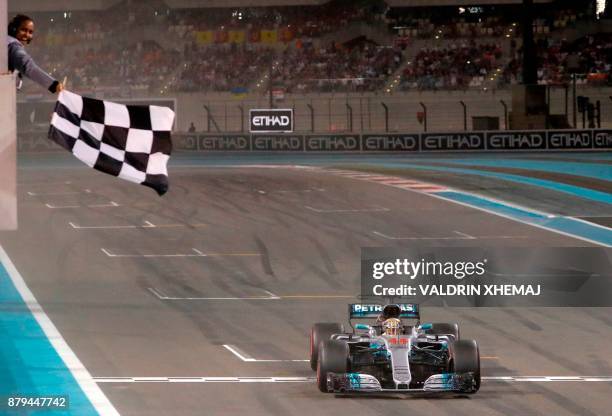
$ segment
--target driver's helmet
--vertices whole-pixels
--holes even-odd
[[[402,325],[400,319],[396,318],[389,318],[384,321],[382,325],[383,329],[383,334],[385,335],[392,336],[396,336],[400,334]]]

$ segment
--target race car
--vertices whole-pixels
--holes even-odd
[[[338,323],[317,323],[313,325],[310,336],[310,366],[317,374],[317,382],[319,391],[333,393],[380,392],[408,393],[421,392],[448,392],[472,394],[479,390],[481,381],[479,348],[476,341],[460,339],[459,325],[455,323],[421,323],[418,304],[349,304],[349,322],[352,332],[345,332],[343,325]],[[362,320],[372,318],[377,319],[371,324],[359,323],[353,324],[353,320]]]

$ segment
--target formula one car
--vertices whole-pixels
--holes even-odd
[[[481,378],[479,349],[475,340],[461,340],[457,323],[421,323],[418,304],[389,304],[384,306],[372,304],[349,304],[349,322],[353,332],[345,332],[343,325],[336,323],[316,323],[312,328],[310,338],[310,367],[316,371],[318,388],[323,392],[337,393],[376,392],[411,393],[418,392],[450,392],[472,394],[479,390]],[[353,319],[377,318],[373,324],[358,323],[353,327]],[[415,321],[410,326],[405,320]]]

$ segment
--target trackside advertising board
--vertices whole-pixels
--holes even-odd
[[[421,151],[466,151],[485,150],[485,132],[462,132],[460,133],[421,133]]]
[[[419,151],[420,138],[418,134],[398,134],[394,135],[390,134],[381,134],[377,135],[373,134],[362,135],[362,151],[405,151],[410,152]]]
[[[289,134],[279,134],[277,135],[265,134],[252,136],[252,150],[257,151],[304,151],[304,142],[301,136],[297,135],[297,136]]]
[[[293,132],[294,121],[293,118],[293,109],[252,109],[249,111],[250,127],[250,133],[289,133]]]
[[[595,149],[612,149],[612,130],[595,130],[593,133],[593,144]]]
[[[422,153],[447,152],[495,152],[566,151],[578,150],[585,151],[612,150],[612,129],[588,129],[586,130],[521,130],[445,133],[347,134],[308,134],[273,132],[269,134],[259,130],[257,134],[243,133],[207,133],[173,134],[174,149],[186,151],[204,151],[289,152],[342,152],[353,153],[357,152]],[[62,150],[39,133],[21,133],[18,137],[18,151],[23,152]],[[274,115],[272,119],[257,119],[255,128],[272,128],[285,129],[290,124],[292,129],[293,119],[289,122],[284,118],[276,120]],[[276,111],[288,111],[284,116],[289,117],[291,110],[272,110]]]

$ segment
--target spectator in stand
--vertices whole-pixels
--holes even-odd
[[[275,68],[273,74],[275,85],[281,86],[289,92],[331,91],[373,91],[382,87],[386,78],[392,74],[399,66],[403,60],[401,48],[381,47],[371,42],[362,40],[354,44],[346,46],[332,43],[327,47],[318,49],[308,46],[301,49],[286,49],[279,59],[279,63]]]
[[[473,41],[469,43],[453,44],[444,48],[426,48],[419,51],[414,60],[403,72],[399,88],[406,90],[411,89],[463,89],[473,86],[481,86],[484,78],[497,67],[497,62],[502,58],[502,50],[499,44],[482,44],[478,45]]]
[[[537,54],[539,58],[538,67],[538,80],[539,84],[556,85],[566,84],[571,81],[571,74],[582,74],[579,78],[579,82],[585,82],[596,84],[609,83],[612,60],[612,34],[600,34],[588,36],[570,44],[567,40],[555,41],[548,39],[541,39],[537,44]],[[505,68],[500,82],[501,86],[520,82],[520,73],[522,65],[522,58],[520,50],[516,58],[512,59]]]

